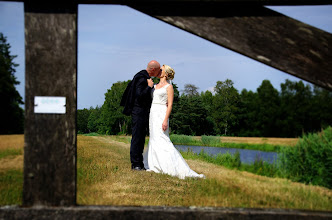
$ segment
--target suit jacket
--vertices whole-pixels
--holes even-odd
[[[132,111],[134,107],[142,108],[148,111],[150,110],[152,99],[151,92],[152,88],[148,86],[147,79],[151,79],[147,71],[143,70],[139,72],[133,77],[133,79],[128,85],[122,97],[120,105],[125,107],[124,108],[123,113],[126,115],[131,115]]]

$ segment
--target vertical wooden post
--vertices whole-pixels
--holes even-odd
[[[24,4],[25,12],[25,50],[26,56],[25,119],[24,171],[23,206],[30,206],[40,205],[65,206],[76,204],[76,120],[77,98],[77,6],[72,0],[67,3],[58,3],[54,1],[45,3],[36,1],[29,1]],[[36,113],[34,100],[35,96],[57,96],[66,98],[66,114],[50,113]]]

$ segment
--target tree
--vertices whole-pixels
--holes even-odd
[[[122,113],[123,109],[120,105],[121,99],[124,92],[130,80],[129,80],[125,82],[118,82],[113,84],[111,88],[107,90],[107,93],[105,93],[105,99],[104,103],[101,108],[100,122],[99,131],[100,133],[113,134],[131,134],[131,117],[126,116]]]
[[[302,81],[297,82],[293,82],[287,79],[286,82],[281,84],[281,110],[282,108],[281,117],[281,135],[289,137],[296,137],[300,136],[305,132],[311,131],[311,123],[310,121],[314,120],[309,113],[311,111],[312,95],[311,89],[309,85],[304,85]]]
[[[228,79],[223,82],[218,80],[215,89],[216,95],[214,101],[213,117],[216,123],[217,131],[220,135],[222,133],[225,135],[232,133],[231,129],[238,123],[237,113],[238,114],[238,110],[239,95],[237,90],[233,86],[233,82]]]
[[[98,132],[100,128],[100,120],[101,108],[97,106],[96,108],[90,107],[89,112],[90,110],[90,114],[88,120],[88,125],[87,125],[89,132]]]
[[[81,110],[77,110],[77,127],[78,133],[87,133],[89,132],[88,125],[89,115],[90,117],[90,111],[87,109],[85,108]]]
[[[247,137],[256,137],[261,135],[261,133],[259,129],[258,130],[259,124],[258,126],[259,121],[257,119],[258,110],[259,110],[257,93],[243,89],[240,95],[239,110],[239,123],[237,127],[238,136]]]
[[[202,100],[205,106],[206,105],[208,108],[210,112],[211,110],[211,108],[213,104],[213,101],[214,97],[211,91],[207,90],[208,91],[202,92],[201,93]]]
[[[278,123],[277,125],[278,120],[279,108],[280,104],[279,93],[273,86],[269,80],[263,80],[261,85],[257,89],[257,105],[258,107],[257,112],[256,119],[259,123],[258,128],[257,128],[260,132],[259,136],[269,137],[268,136],[272,137],[279,136],[280,133],[278,129]]]
[[[178,102],[180,95],[177,84],[173,83],[172,84],[174,91],[174,101],[172,102],[176,102],[174,103]]]
[[[8,134],[23,133],[23,128],[24,118],[23,109],[18,105],[23,104],[22,98],[17,90],[16,91],[15,85],[18,85],[19,83],[14,75],[16,71],[15,69],[18,65],[13,62],[13,59],[18,56],[11,56],[9,50],[11,46],[7,41],[5,36],[0,32],[0,101],[1,105],[0,112],[0,134]]]
[[[184,94],[187,96],[197,96],[199,95],[198,90],[199,88],[192,84],[185,84]]]
[[[176,133],[176,124],[178,124],[177,119],[178,118],[174,118],[174,114],[179,111],[180,105],[179,101],[180,97],[179,91],[177,85],[174,83],[172,83],[173,88],[174,90],[174,94],[173,105],[171,114],[169,118],[170,129],[170,133]]]
[[[181,94],[179,101],[179,106],[178,110],[173,113],[173,123],[171,128],[173,133],[179,134],[192,135],[199,135],[206,134],[212,130],[213,128],[207,119],[208,116],[207,111],[202,101],[200,96],[188,96]]]
[[[171,133],[190,135],[200,135],[214,132],[213,131],[213,126],[211,121],[208,121],[208,113],[207,109],[198,93],[198,88],[194,85],[190,84],[186,84],[184,92],[180,97],[176,85],[173,84],[174,92],[174,102],[170,122]]]
[[[212,118],[212,114],[214,99],[215,98],[211,91],[208,91],[208,90],[204,92],[201,92],[201,95],[202,101],[207,113],[207,117],[206,118],[208,126],[206,129],[206,135],[215,135],[216,133],[216,126],[213,116]]]
[[[311,132],[315,132],[324,129],[328,128],[327,127],[332,125],[332,92],[314,85],[313,90],[313,100],[311,105],[312,109],[311,108],[310,113],[312,120],[312,128]]]

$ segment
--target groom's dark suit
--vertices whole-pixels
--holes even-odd
[[[135,75],[133,79],[128,86],[122,98],[121,102],[121,106],[124,106],[124,114],[132,116],[132,136],[130,152],[130,156],[131,160],[132,168],[137,167],[143,168],[143,154],[145,139],[147,132],[149,115],[152,99],[151,92],[152,88],[148,86],[147,79],[151,78],[146,70],[142,70]]]

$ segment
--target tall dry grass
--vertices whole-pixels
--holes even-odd
[[[10,149],[23,149],[24,141],[24,135],[0,135],[0,151]]]
[[[206,175],[207,179],[187,179],[183,180],[166,175],[147,172],[135,172],[130,170],[129,149],[129,144],[116,141],[114,137],[104,136],[89,137],[85,136],[78,136],[78,178],[77,203],[84,205],[118,205],[157,206],[196,206],[229,207],[276,208],[318,210],[332,210],[332,191],[325,188],[297,183],[284,179],[270,178],[230,169],[198,160],[187,160],[190,167],[196,171]],[[8,167],[0,171],[0,205],[21,204],[23,178],[22,165],[18,168]],[[23,149],[23,135],[15,137],[0,136],[0,143],[5,143],[1,140],[7,140],[8,147],[0,148],[5,150],[9,148]],[[0,165],[17,158],[15,156],[7,156],[0,159]]]
[[[147,205],[178,206],[197,206],[230,207],[279,208],[318,210],[332,210],[332,191],[325,188],[295,183],[285,179],[270,178],[230,169],[197,160],[187,160],[190,167],[199,173],[204,173],[207,179],[187,179],[183,180],[166,175],[147,172],[130,171],[129,144],[115,142],[116,137],[104,136],[88,137],[78,136],[78,203],[86,205],[94,204],[103,205],[134,205],[143,206]]]
[[[24,135],[0,135],[0,205],[22,204],[23,175],[23,157]]]
[[[19,170],[23,169],[23,153],[24,139],[24,135],[0,135],[0,171],[2,170],[15,169],[19,169]]]

